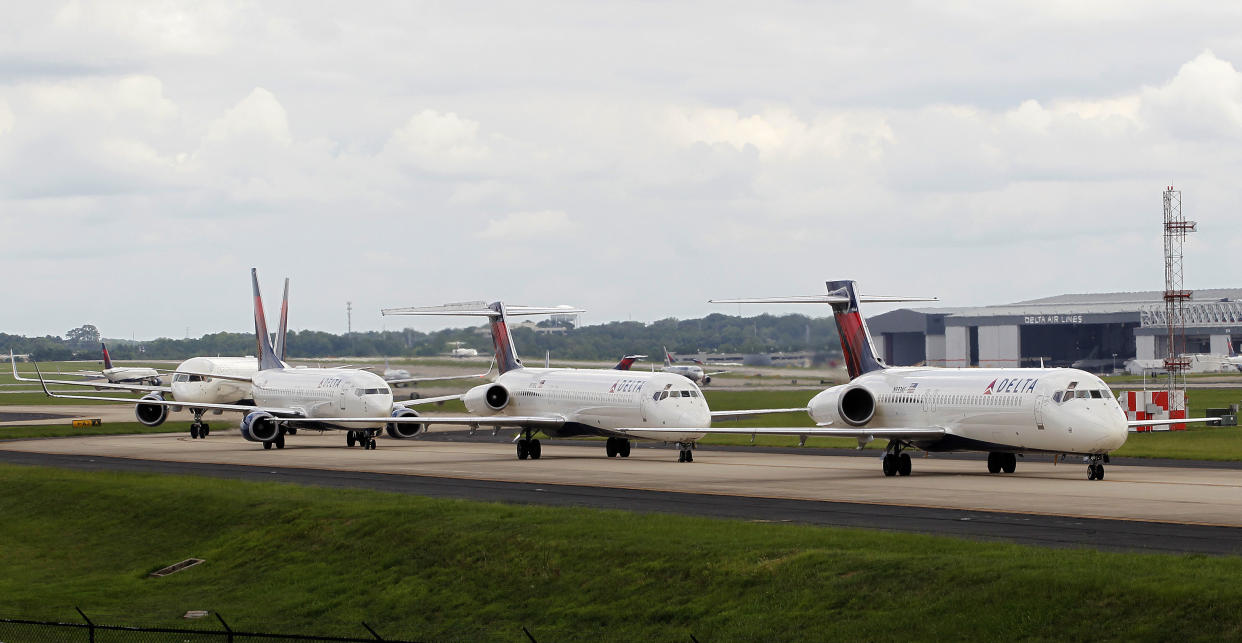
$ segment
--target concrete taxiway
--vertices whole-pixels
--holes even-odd
[[[0,442],[0,461],[216,475],[332,485],[348,484],[456,497],[564,504],[882,528],[1034,542],[1125,549],[1242,553],[1242,473],[1236,470],[1201,467],[1108,466],[1106,481],[1087,481],[1083,465],[1024,460],[1014,475],[988,475],[981,461],[944,458],[916,458],[912,477],[883,478],[877,458],[735,451],[698,450],[693,464],[676,463],[674,450],[636,449],[630,459],[606,458],[599,443],[577,445],[545,444],[541,461],[518,461],[510,444],[383,439],[375,452],[346,448],[341,432],[291,435],[285,450],[267,450],[224,432],[202,441],[180,434],[87,437]]]

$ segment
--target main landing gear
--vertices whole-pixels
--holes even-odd
[[[285,429],[281,428],[274,439],[263,442],[264,449],[269,450],[274,446],[278,449],[283,449],[285,446]]]
[[[679,463],[688,463],[693,462],[693,443],[680,443]]]
[[[190,427],[190,435],[192,439],[206,438],[209,434],[210,430],[210,425],[202,421],[204,410],[191,409],[194,419]]]
[[[626,458],[630,455],[631,447],[630,441],[624,438],[608,437],[606,444],[606,453],[609,458],[618,457]]]
[[[531,431],[527,430],[522,435],[516,442],[517,456],[519,460],[534,459],[540,459],[541,455],[541,445],[539,439],[531,439]]]
[[[890,442],[882,461],[882,466],[883,474],[887,477],[891,477],[895,475],[906,476],[910,476],[912,469],[912,463],[909,454],[903,452],[903,445],[895,441]]]
[[[1012,453],[990,452],[988,455],[987,465],[989,473],[995,474],[1003,471],[1005,473],[1013,473],[1016,469],[1016,455]]]
[[[1107,454],[1097,454],[1085,458],[1088,462],[1088,480],[1104,480],[1104,463],[1110,462]]]
[[[372,432],[368,430],[348,430],[346,438],[347,446],[352,447],[356,444],[367,450],[375,450],[377,445]]]

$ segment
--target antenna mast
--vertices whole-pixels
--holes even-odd
[[[1163,194],[1164,230],[1165,287],[1164,293],[1167,333],[1167,353],[1163,364],[1168,374],[1169,412],[1185,409],[1184,401],[1175,402],[1179,376],[1184,391],[1186,373],[1191,363],[1185,355],[1186,346],[1184,305],[1192,297],[1192,292],[1183,288],[1183,249],[1187,233],[1196,232],[1196,221],[1186,221],[1182,209],[1182,192],[1169,185]]]

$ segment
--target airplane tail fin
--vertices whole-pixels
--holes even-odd
[[[283,364],[279,360],[273,347],[268,332],[260,289],[257,278],[257,270],[252,267],[252,281],[254,305],[254,315],[258,361],[258,370],[266,370],[282,368]]]
[[[874,343],[859,309],[859,302],[887,303],[939,301],[935,298],[859,295],[854,281],[849,280],[826,281],[828,293],[824,295],[710,300],[710,303],[727,304],[754,303],[766,304],[815,303],[827,303],[832,307],[848,372],[851,380],[865,373],[888,368],[876,352]]]
[[[645,355],[626,355],[614,366],[614,370],[630,370],[636,360],[646,357]]]
[[[381,311],[383,315],[435,315],[458,316],[479,316],[488,317],[495,353],[495,359],[499,374],[524,367],[516,352],[507,323],[507,315],[541,315],[574,314],[585,312],[584,310],[567,307],[547,307],[507,306],[500,301],[487,304],[480,302],[468,302],[443,306],[385,309]]]
[[[862,374],[888,368],[877,353],[867,325],[860,312],[855,282],[851,280],[827,281],[829,295],[841,296],[844,300],[831,303],[843,353],[849,375],[852,379]]]
[[[101,343],[103,355],[104,370],[112,369],[113,366],[106,344]]]
[[[675,360],[671,354],[666,347],[662,347],[664,354],[664,366],[671,366]]]
[[[288,303],[289,285],[289,278],[285,278],[278,330],[276,334],[274,346],[274,353],[277,359],[284,363],[287,356]]]

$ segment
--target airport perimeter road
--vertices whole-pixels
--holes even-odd
[[[1017,474],[988,475],[978,461],[916,458],[913,477],[882,478],[875,458],[698,451],[695,463],[677,464],[673,451],[637,449],[629,459],[605,458],[599,445],[579,446],[547,445],[540,461],[517,461],[510,445],[383,440],[376,452],[345,448],[340,433],[304,434],[289,437],[287,449],[267,451],[230,433],[195,441],[181,435],[109,436],[0,442],[0,461],[213,475],[314,484],[361,486],[473,499],[532,502],[866,527],[1107,548],[1242,554],[1242,475],[1226,469],[1109,466],[1105,482],[1087,481],[1081,464],[1021,463]]]

